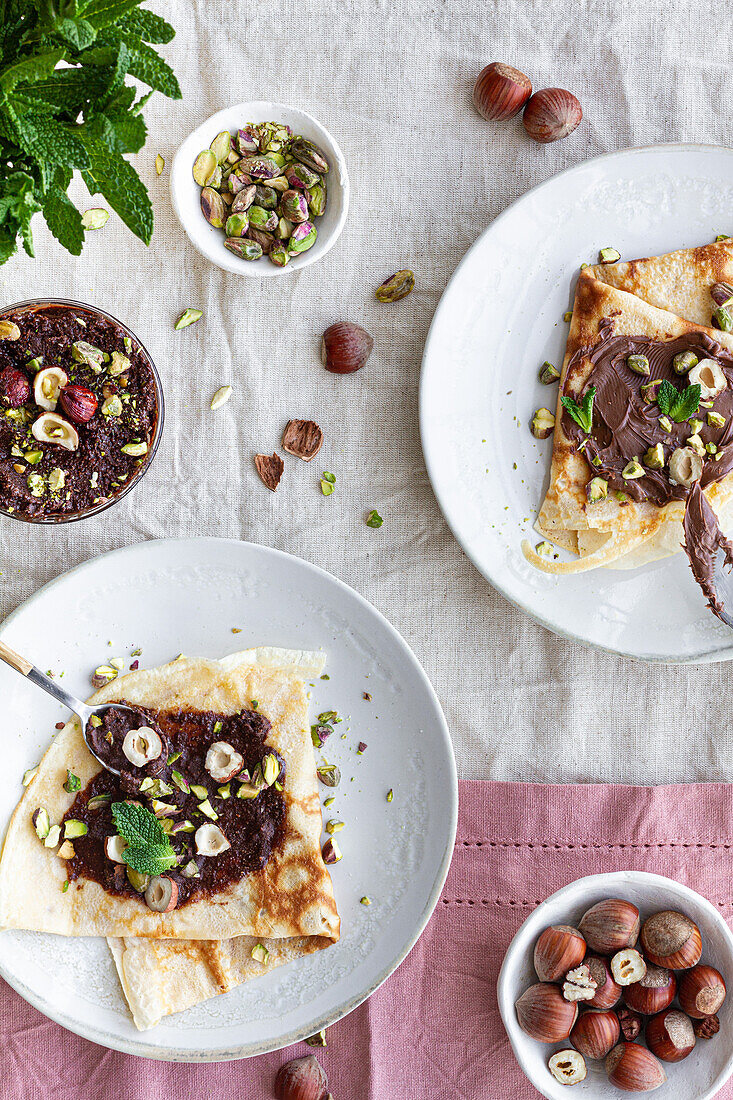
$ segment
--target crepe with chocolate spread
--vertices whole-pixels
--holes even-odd
[[[123,701],[141,710],[162,732],[186,728],[203,733],[204,743],[196,742],[196,754],[181,742],[182,758],[171,760],[208,789],[195,795],[196,803],[169,782],[156,805],[149,790],[131,798],[88,751],[75,718],[55,737],[10,821],[0,862],[0,927],[28,929],[74,936],[101,935],[125,939],[115,951],[126,992],[142,1000],[133,956],[146,954],[129,939],[138,936],[161,940],[214,941],[246,936],[271,945],[272,965],[330,944],[339,938],[339,921],[329,874],[319,849],[322,823],[304,680],[322,671],[323,655],[262,649],[215,661],[182,658],[159,668],[135,672],[112,682],[92,696],[92,703]],[[178,882],[179,904],[165,912],[153,911],[125,877],[125,863],[106,858],[100,848],[95,815],[107,815],[102,832],[114,833],[109,805],[125,800],[149,805],[184,831],[170,836],[193,868],[191,879],[182,878],[183,856],[166,874]],[[238,963],[241,949],[217,949],[194,943],[153,953],[175,972],[183,956],[188,958],[187,976],[172,995],[173,1012],[190,996],[200,999],[213,982],[219,989],[249,977],[256,968]],[[280,779],[247,784],[251,798],[239,799],[236,778],[227,793],[203,771],[199,758],[207,743],[240,729],[253,731],[249,751],[255,760],[270,756]],[[71,842],[73,854],[63,857],[63,845],[48,847],[37,836],[32,817],[40,806],[53,824],[80,818],[89,831]],[[220,855],[198,855],[198,827],[223,821],[233,843]],[[79,790],[68,792],[68,771],[78,778]],[[256,869],[245,872],[237,864],[240,855]],[[170,780],[169,768],[159,773]],[[192,818],[187,829],[183,816]]]
[[[555,562],[540,557],[525,543],[525,554],[538,568],[555,573],[573,573],[604,566],[631,568],[678,551],[683,543],[682,523],[690,487],[670,476],[669,464],[675,451],[689,449],[688,437],[699,451],[700,485],[725,526],[733,512],[733,428],[733,337],[710,326],[715,303],[708,280],[733,279],[733,245],[722,243],[623,265],[603,265],[581,271],[559,389],[549,489],[539,514],[537,529],[558,546],[579,554],[576,562]],[[711,360],[721,371],[726,387],[679,422],[666,417],[656,401],[665,382],[664,409],[670,394],[682,396],[695,374],[674,367],[686,353],[691,364]],[[562,397],[580,403],[593,387],[592,431],[588,435],[562,403]],[[653,303],[658,302],[693,314],[693,322]],[[629,368],[628,361],[640,355],[642,374]]]

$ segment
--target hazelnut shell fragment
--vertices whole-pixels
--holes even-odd
[[[291,1060],[280,1067],[275,1080],[275,1094],[278,1100],[324,1100],[327,1095],[328,1081],[325,1073],[314,1054],[305,1057]]]
[[[621,1005],[616,1010],[616,1014],[619,1020],[621,1030],[621,1034],[626,1042],[632,1042],[637,1039],[641,1032],[643,1024],[642,1017],[638,1012],[634,1011],[625,1005]]]
[[[259,476],[265,486],[273,492],[277,490],[284,468],[284,462],[275,451],[271,456],[263,454],[255,454],[254,461]]]
[[[697,1038],[710,1039],[720,1031],[720,1022],[717,1014],[699,1019],[693,1021],[693,1029]]]
[[[492,62],[481,71],[476,81],[473,92],[473,103],[477,111],[484,119],[492,121],[502,121],[516,116],[524,106],[532,92],[531,82],[525,74],[512,66],[499,62]]]
[[[285,451],[309,463],[319,452],[324,441],[324,435],[319,425],[310,420],[290,419],[287,424],[283,433],[281,445]]]

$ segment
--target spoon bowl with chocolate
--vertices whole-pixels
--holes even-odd
[[[113,317],[96,308],[69,301],[36,300],[17,304],[0,311],[0,514],[28,522],[49,524],[76,520],[95,515],[117,502],[139,482],[154,458],[162,432],[164,413],[162,386],[151,358],[134,334]]]
[[[132,707],[119,703],[91,706],[79,700],[42,672],[28,660],[16,652],[4,643],[0,641],[0,659],[31,682],[42,689],[77,715],[80,720],[84,739],[91,753],[106,770],[118,776],[122,773],[104,752],[104,737],[95,734],[102,729],[104,717],[109,710],[137,718],[137,713]],[[133,753],[140,764],[144,764],[156,747],[155,740],[160,741],[158,734],[148,727],[131,730],[127,755],[131,761]]]

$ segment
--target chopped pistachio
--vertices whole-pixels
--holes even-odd
[[[122,415],[123,409],[123,405],[119,395],[113,394],[103,402],[101,409],[102,416],[118,418]]]
[[[198,866],[195,860],[189,860],[184,866],[181,871],[181,874],[188,879],[201,877]]]
[[[716,444],[712,442],[708,442],[705,446],[706,452],[712,455],[717,454],[718,448]]]
[[[120,449],[122,453],[132,457],[139,457],[145,455],[148,451],[148,446],[146,442],[139,442],[137,443],[130,443],[123,445]]]
[[[665,464],[665,453],[662,443],[658,443],[649,448],[645,454],[642,460],[645,466],[651,469],[662,469]]]
[[[690,431],[690,435],[694,435],[699,433],[703,427],[703,421],[697,418],[693,418],[688,421]]]
[[[387,802],[390,803],[393,801],[394,795],[393,789],[390,789],[387,794],[386,799]]]
[[[100,208],[86,210],[82,215],[81,219],[82,225],[85,230],[97,230],[103,227],[109,219],[109,213],[106,209]]]
[[[45,840],[49,833],[50,827],[50,821],[48,813],[45,808],[39,808],[32,814],[32,823],[37,835],[40,840]]]
[[[90,810],[95,811],[102,808],[111,802],[112,796],[110,793],[102,793],[93,796],[88,800],[87,807]]]
[[[699,434],[694,434],[689,436],[685,444],[692,449],[696,454],[702,457],[705,453],[705,446]]]
[[[190,793],[191,788],[184,776],[177,770],[173,770],[171,773],[171,780],[179,790],[186,794]]]
[[[539,378],[540,382],[546,385],[554,384],[560,377],[560,373],[554,365],[548,361],[545,361],[539,371]]]
[[[595,477],[587,484],[586,494],[590,503],[595,503],[607,497],[608,493],[608,481],[599,477]]]
[[[262,763],[262,772],[265,785],[269,787],[273,784],[280,774],[280,765],[275,754],[269,753],[265,757]]]
[[[230,783],[228,783],[218,787],[217,792],[219,798],[226,800],[231,796],[231,787]]]
[[[144,893],[149,883],[150,876],[146,874],[137,871],[128,865],[126,871],[127,878],[134,890],[139,893]]]
[[[306,1044],[314,1047],[327,1048],[326,1031],[327,1030],[323,1029],[318,1032],[308,1037],[304,1040]]]
[[[92,715],[89,720],[91,725],[96,728],[100,727],[102,723],[101,719],[96,715]]]
[[[69,819],[65,822],[64,829],[64,839],[74,839],[86,835],[88,831],[87,826],[84,822],[73,819]]]
[[[553,432],[555,425],[555,417],[547,408],[538,408],[532,418],[530,430],[533,436],[538,439],[543,440],[549,437]]]
[[[360,904],[367,906],[371,905],[371,899],[367,896],[363,896],[360,900]]]
[[[57,854],[59,858],[66,860],[73,859],[76,853],[73,845],[69,840],[65,840],[58,850]]]
[[[658,421],[659,424],[665,431],[670,432],[673,430],[673,425],[671,420],[666,416],[661,416]]]
[[[622,472],[622,477],[626,480],[630,480],[637,479],[644,476],[644,470],[637,457],[635,457],[629,461]]]
[[[29,785],[37,773],[38,771],[38,764],[34,767],[26,770],[23,775],[22,784],[25,788]]]
[[[237,792],[237,797],[241,799],[253,799],[258,797],[259,793],[259,788],[251,782],[245,782],[240,784],[239,790]]]
[[[180,330],[198,321],[203,316],[203,311],[198,309],[190,308],[186,308],[176,323],[175,322],[174,330]]]
[[[650,374],[650,365],[647,357],[639,354],[632,354],[627,357],[626,363],[631,371],[638,375],[646,376]]]
[[[379,529],[383,524],[383,519],[375,509],[372,509],[368,514],[365,522],[368,527],[375,529]]]
[[[552,554],[553,547],[551,543],[545,540],[537,544],[535,548],[537,554],[541,556],[548,557]]]
[[[713,310],[712,316],[718,327],[722,332],[730,333],[733,329],[733,315],[730,310],[724,306],[720,306]]]
[[[604,247],[599,252],[599,262],[602,264],[611,264],[616,262],[621,259],[621,254],[617,249],[610,247]]]
[[[67,769],[67,778],[63,785],[64,790],[68,793],[78,792],[81,788],[81,779],[71,771]]]
[[[157,175],[160,176],[165,168],[165,158],[160,154],[156,154],[155,165]]]
[[[199,803],[198,810],[211,820],[216,821],[219,815],[213,808],[209,799],[207,799]]]
[[[573,312],[569,310],[564,313],[564,317],[563,318],[566,323],[571,321],[572,320]]]
[[[332,835],[342,830],[345,826],[344,822],[333,819],[327,822],[325,827],[327,832]]]
[[[61,826],[57,824],[50,827],[48,834],[44,841],[44,847],[53,848],[57,846],[61,837]]]
[[[264,965],[268,962],[269,956],[269,951],[262,943],[258,943],[251,949],[251,956],[255,961]]]
[[[43,451],[39,449],[30,449],[25,451],[23,455],[25,461],[32,465],[38,464],[43,459]]]
[[[325,786],[334,788],[339,785],[341,778],[340,770],[336,765],[330,764],[322,764],[317,769],[317,774],[319,779]]]
[[[683,374],[687,373],[698,364],[698,357],[693,351],[686,351],[675,355],[672,364],[674,371],[678,374]]]
[[[192,784],[190,787],[191,792],[200,800],[205,800],[208,796],[208,791],[206,787],[199,785]]]
[[[325,799],[323,804],[325,808],[329,808],[335,801],[335,796],[330,796]]]
[[[718,234],[715,239],[715,244],[730,239],[730,236],[725,234]]]
[[[596,467],[601,467],[602,463],[600,456],[596,455],[590,459],[592,465]]]
[[[707,422],[709,426],[723,428],[726,423],[726,418],[720,414],[714,411],[708,411],[707,416]]]

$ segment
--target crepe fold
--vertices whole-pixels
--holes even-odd
[[[83,788],[102,768],[86,747],[76,717],[55,737],[10,821],[0,862],[0,927],[28,929],[73,936],[148,937],[155,939],[224,940],[239,936],[278,940],[316,939],[315,949],[339,938],[339,921],[331,881],[319,849],[322,821],[313,750],[307,718],[307,697],[304,677],[318,675],[324,664],[322,655],[260,648],[217,661],[182,658],[159,668],[138,671],[112,682],[93,696],[91,703],[124,702],[156,710],[188,709],[234,715],[257,698],[259,710],[273,725],[265,743],[280,753],[287,763],[284,787],[285,817],[281,837],[264,868],[215,893],[167,913],[152,912],[141,899],[114,896],[93,880],[79,878],[64,891],[65,863],[37,839],[31,818],[36,807],[45,807],[52,822],[59,822],[76,797],[62,789],[68,768],[80,777]]]
[[[536,522],[537,531],[560,548],[579,555],[573,562],[551,561],[538,555],[525,541],[522,548],[529,561],[544,571],[559,574],[579,573],[603,566],[631,569],[678,552],[682,545],[685,502],[674,500],[661,506],[649,501],[620,501],[610,494],[606,499],[589,505],[585,487],[595,473],[586,459],[575,450],[564,429],[560,395],[564,393],[569,363],[578,352],[594,350],[607,337],[610,324],[614,336],[644,336],[656,341],[668,341],[691,332],[706,334],[733,353],[733,336],[711,328],[711,285],[716,282],[733,282],[733,241],[723,241],[700,248],[681,250],[667,255],[612,265],[600,265],[580,271],[558,394],[549,485]],[[707,487],[705,493],[725,528],[733,519],[733,474]],[[572,395],[578,397],[592,370],[591,360],[584,358],[573,368]]]

